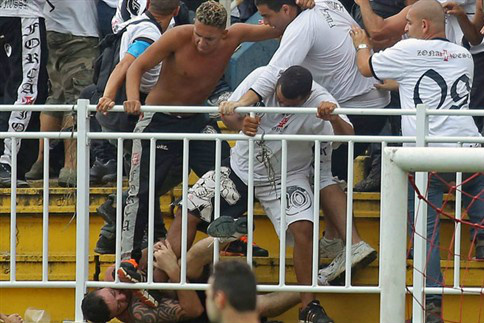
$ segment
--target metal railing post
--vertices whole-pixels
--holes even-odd
[[[89,128],[89,120],[88,109],[89,101],[79,99],[77,105],[77,183],[76,206],[76,277],[75,300],[75,322],[83,322],[83,317],[81,309],[81,303],[86,290],[86,281],[88,276],[89,260],[88,254],[89,250],[89,178],[86,174],[89,174],[89,147],[87,135]]]
[[[414,256],[413,285],[414,290],[413,295],[413,322],[418,323],[425,323],[425,317],[424,312],[425,305],[426,265],[427,259],[426,254],[427,246],[427,203],[422,203],[415,195],[414,206],[414,225],[415,229],[413,245],[414,247]],[[427,146],[426,137],[428,134],[428,121],[427,108],[423,103],[416,106],[417,111],[416,120],[416,147],[423,147]],[[417,188],[423,196],[427,195],[428,172],[415,172],[415,183]]]

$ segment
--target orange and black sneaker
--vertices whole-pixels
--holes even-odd
[[[245,235],[236,240],[231,242],[219,253],[223,256],[247,256],[247,243],[248,239],[246,235]],[[270,253],[266,249],[259,247],[254,242],[252,246],[253,250],[253,257],[268,257]]]
[[[146,277],[139,272],[137,271],[138,265],[135,259],[127,259],[129,260],[124,260],[120,263],[120,267],[117,271],[118,276],[121,282],[130,283],[137,283],[144,282],[146,281]]]

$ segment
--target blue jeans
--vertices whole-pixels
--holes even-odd
[[[441,287],[443,280],[440,265],[440,219],[435,210],[429,204],[427,214],[427,258],[428,260],[426,273],[426,286],[431,287]],[[469,218],[472,223],[484,223],[484,175],[479,175],[461,187],[463,193],[462,196],[463,205],[467,210]],[[443,192],[448,190],[445,184],[440,181],[437,177],[429,174],[428,197],[429,202],[438,208],[442,207],[443,199]],[[414,202],[415,192],[412,186],[409,184],[408,193],[408,230],[410,235],[413,231],[414,215]],[[438,173],[446,182],[455,181],[455,174],[449,173]],[[471,240],[476,233],[479,239],[484,239],[484,230],[471,228]],[[426,297],[427,302],[437,302],[441,300],[441,295],[434,294]],[[473,196],[480,197],[473,201],[472,198],[464,194],[464,192]],[[472,174],[463,174],[463,181],[471,176]]]

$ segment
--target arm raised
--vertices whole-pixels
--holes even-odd
[[[275,38],[282,36],[282,33],[271,27],[267,25],[256,25],[244,23],[239,23],[232,25],[229,29],[229,33],[234,35],[239,42],[239,43],[246,42],[253,42],[262,41]]]

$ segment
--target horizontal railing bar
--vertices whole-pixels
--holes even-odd
[[[56,111],[60,112],[65,111],[69,111],[76,112],[77,108],[77,105],[15,105],[9,104],[11,105],[0,105],[0,112],[23,111]]]
[[[459,142],[462,143],[484,143],[484,137],[459,137],[439,136],[426,136],[425,139],[428,143],[455,143]]]
[[[278,291],[299,292],[343,293],[380,293],[380,287],[374,286],[352,286],[348,287],[342,286],[321,286],[315,287],[309,286],[287,285],[280,286],[278,285],[258,285],[258,291],[263,292],[274,292]],[[140,289],[187,290],[203,290],[207,288],[208,284],[202,284],[188,283],[184,284],[166,283],[154,283],[150,284],[144,283],[135,284],[107,282],[97,282],[91,281],[86,284],[89,287],[94,287],[99,288],[106,287],[124,289]],[[50,281],[46,282],[38,281],[18,281],[12,282],[3,280],[0,284],[0,288],[75,288],[75,281]],[[451,295],[474,294],[479,295],[484,292],[484,288],[478,287],[465,287],[461,288],[443,287],[425,288],[426,294],[453,294]],[[414,288],[408,285],[407,292],[412,293]]]
[[[212,134],[190,133],[116,133],[112,132],[106,133],[91,132],[86,135],[91,139],[116,139],[120,138],[127,139],[144,139],[148,140],[153,138],[158,139],[166,139],[173,140],[186,138],[190,140],[213,140],[217,139],[228,140],[247,140],[250,138],[257,140],[262,140],[262,136],[258,135],[251,137],[241,134]],[[300,134],[294,135],[286,135],[268,134],[263,137],[264,140],[278,140],[299,141],[316,141],[314,140],[337,142],[350,142],[348,141],[371,143],[378,143],[382,141],[393,143],[415,142],[415,137],[407,136],[337,136],[315,135],[304,135]]]
[[[77,138],[77,132],[0,132],[0,139],[9,138],[32,139],[41,139],[45,138],[54,139],[68,139]]]
[[[484,171],[484,165],[482,162],[484,159],[484,149],[476,148],[460,148],[438,147],[386,147],[384,151],[389,155],[390,159],[404,171],[430,171],[455,172],[456,170],[464,172],[480,172]],[[456,155],[456,149],[460,150]],[[445,163],[441,162],[445,159]]]
[[[342,286],[322,286],[314,287],[307,285],[308,286],[290,285],[269,285],[259,284],[257,287],[259,291],[263,292],[282,291],[305,292],[316,292],[339,293],[364,293],[380,293],[380,288],[376,286],[352,286],[349,288]],[[125,289],[152,289],[175,290],[203,290],[207,288],[208,284],[196,283],[187,283],[183,284],[175,283],[141,283],[133,284],[127,283],[99,282],[89,281],[85,283],[87,287],[107,287]]]
[[[465,287],[461,288],[445,287],[444,288],[440,287],[425,287],[425,293],[428,294],[445,294],[456,295],[467,294],[467,295],[471,294],[475,294],[480,295],[484,292],[484,288],[480,287]],[[413,293],[414,289],[411,285],[410,287],[407,287],[409,293]]]
[[[141,106],[141,112],[177,113],[218,113],[218,107],[214,106]],[[250,112],[261,113],[294,114],[316,114],[317,108],[305,107],[236,107],[236,112],[245,114]],[[407,115],[416,115],[415,110],[387,109],[343,108],[339,108],[333,113],[337,114],[356,115],[390,115],[394,116]],[[123,106],[118,105],[109,111],[112,112],[124,112]],[[95,105],[90,105],[88,109],[91,111],[96,111]]]
[[[17,281],[13,282],[7,281],[0,281],[0,288],[70,288],[74,289],[76,286],[76,282],[74,281]]]

